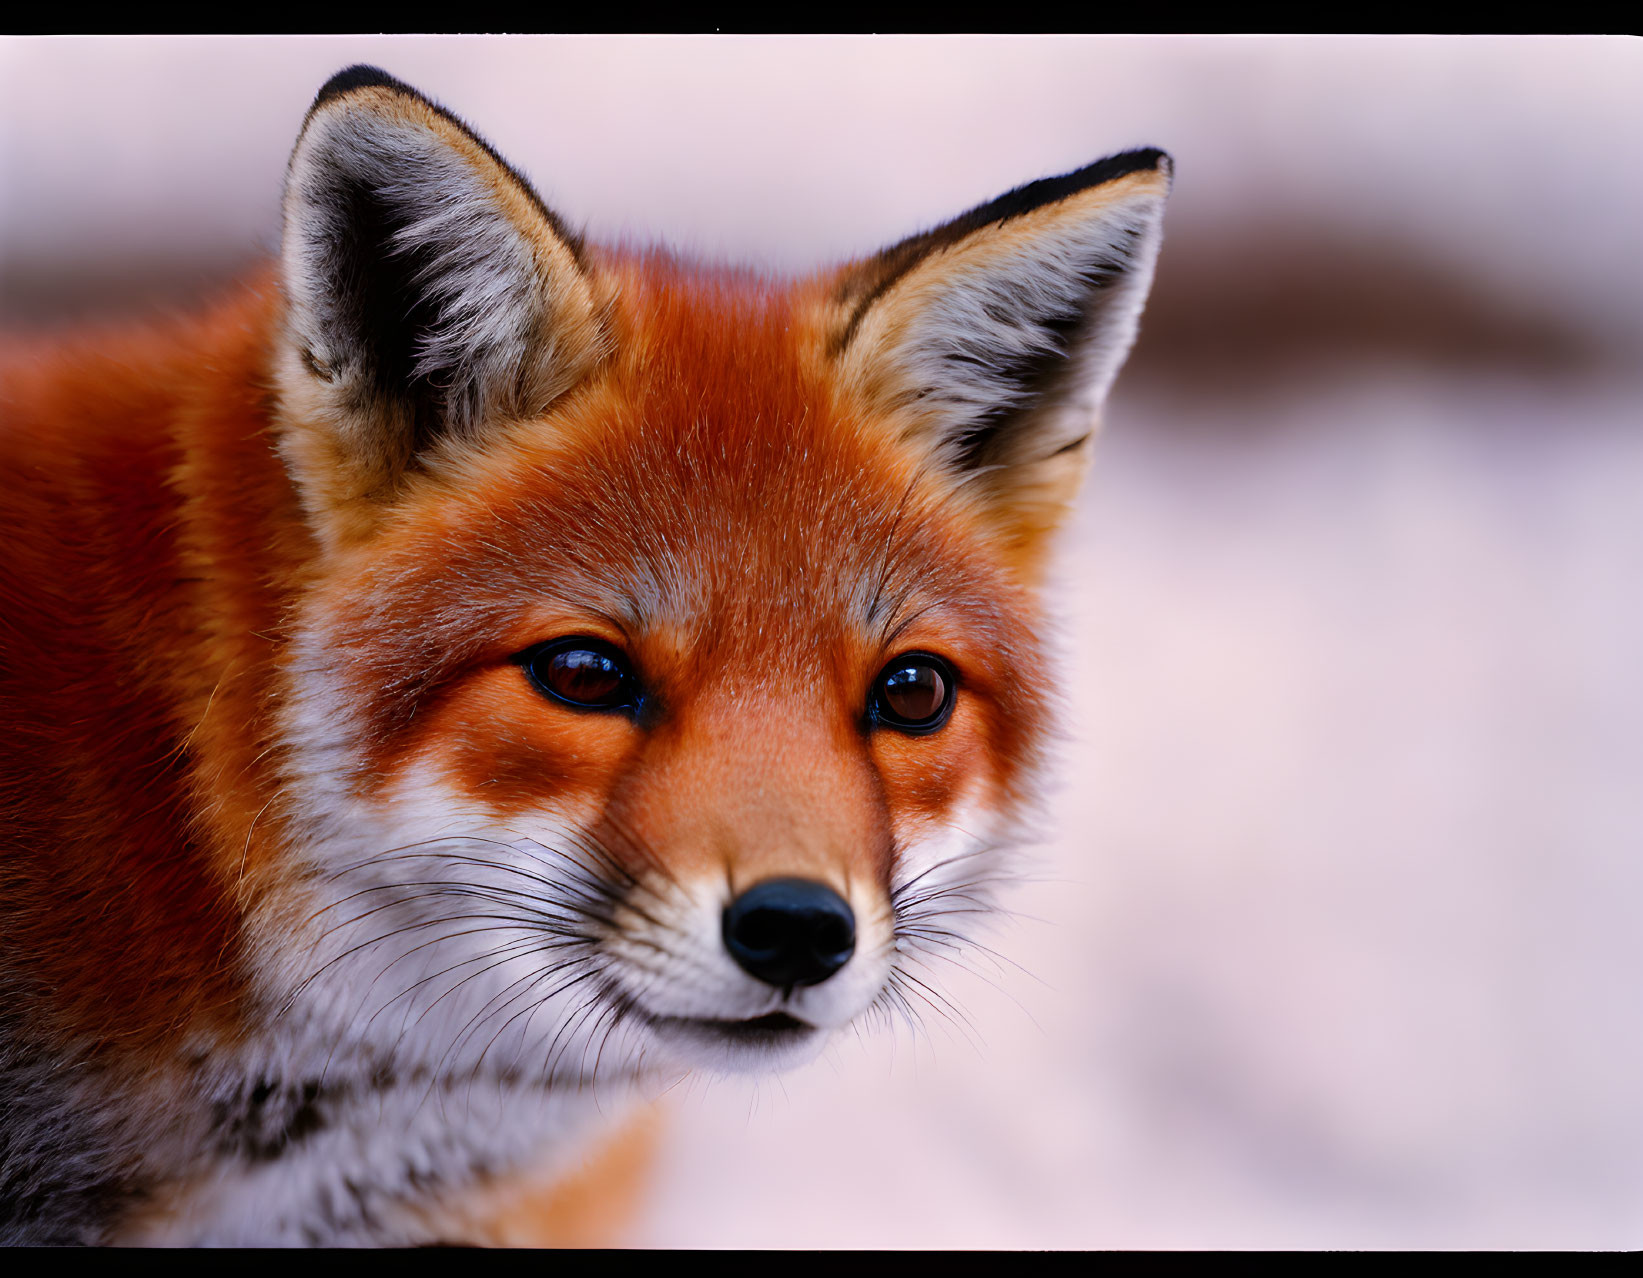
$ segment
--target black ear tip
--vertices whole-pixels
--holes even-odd
[[[377,67],[366,64],[356,64],[346,68],[332,76],[320,89],[311,109],[316,109],[331,99],[363,87],[383,87],[414,96],[421,97],[414,89]]]
[[[1169,186],[1173,186],[1175,174],[1175,161],[1169,153],[1159,148],[1145,148],[1134,153],[1148,157],[1149,161],[1148,167],[1162,175]]]
[[[1167,179],[1173,176],[1174,162],[1171,156],[1161,148],[1147,147],[1128,150],[1105,158],[1080,171],[1080,175],[1085,177],[1085,185],[1094,185],[1139,172],[1161,172]]]

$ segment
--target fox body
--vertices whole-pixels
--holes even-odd
[[[352,67],[320,91],[287,172],[281,260],[206,316],[4,353],[5,550],[0,575],[0,1237],[21,1242],[387,1243],[508,1237],[482,1206],[528,1168],[570,1173],[623,1097],[692,1069],[766,1071],[797,1064],[857,1018],[912,1013],[931,996],[919,967],[954,953],[983,913],[1040,761],[1053,693],[1035,594],[1047,543],[1082,475],[1099,406],[1133,338],[1152,270],[1170,168],[1159,151],[1132,152],[1020,189],[869,259],[792,282],[583,243],[456,117],[379,71]]]

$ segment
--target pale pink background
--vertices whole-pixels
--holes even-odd
[[[1643,45],[1587,39],[326,39],[0,41],[0,318],[14,327],[195,297],[273,241],[283,160],[312,93],[346,62],[373,60],[458,110],[593,236],[661,237],[690,250],[794,268],[871,249],[1020,183],[1134,144],[1164,145],[1180,165],[1158,289],[1059,571],[1070,735],[1037,866],[993,944],[1010,961],[947,982],[968,1023],[838,1045],[820,1066],[760,1085],[702,1081],[679,1091],[641,1242],[668,1245],[1052,1247],[1640,1247],[1643,1233]]]

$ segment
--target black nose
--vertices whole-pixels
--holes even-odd
[[[724,911],[722,930],[725,945],[736,962],[752,976],[771,985],[786,988],[818,984],[833,975],[851,958],[855,947],[854,915],[848,903],[825,884],[792,877],[766,880],[741,893]]]

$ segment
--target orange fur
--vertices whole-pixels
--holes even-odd
[[[276,295],[266,279],[206,318],[112,341],[89,338],[61,350],[25,347],[9,352],[3,404],[8,550],[0,570],[0,610],[6,615],[5,751],[0,780],[0,817],[6,828],[7,959],[31,969],[54,997],[26,1007],[46,1034],[133,1054],[156,1048],[183,1022],[202,1014],[230,1025],[241,993],[235,966],[241,883],[252,820],[273,793],[259,764],[282,615],[299,583],[308,537],[269,449],[264,370]]]

